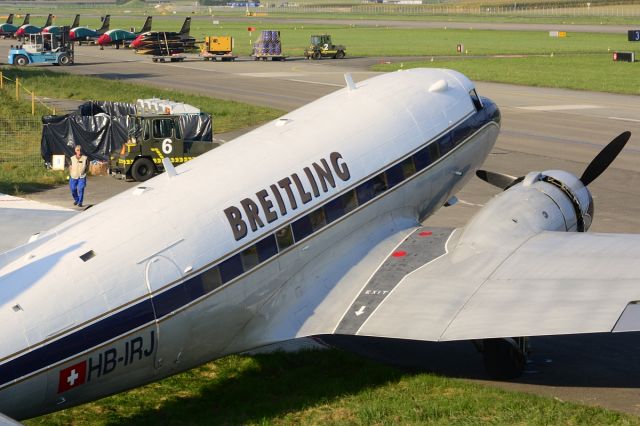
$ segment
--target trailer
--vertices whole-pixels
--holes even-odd
[[[159,62],[163,63],[166,62],[183,62],[187,57],[185,54],[181,53],[174,53],[176,54],[160,55],[153,55],[152,58],[152,62],[156,63]]]

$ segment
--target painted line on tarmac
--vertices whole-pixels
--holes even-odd
[[[303,80],[297,79],[288,79],[288,81],[303,83],[308,84],[325,85],[323,86],[339,87],[341,88],[346,86],[342,84],[327,83],[314,81]]]
[[[601,107],[597,105],[583,104],[579,104],[575,105],[553,105],[543,106],[521,107],[517,107],[518,109],[534,111],[556,111],[573,110],[577,110],[596,109]]]
[[[636,123],[640,123],[640,121],[639,119],[635,119],[619,117],[608,117],[609,119],[621,121],[632,122]]]

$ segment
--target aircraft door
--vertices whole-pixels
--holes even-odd
[[[179,282],[182,277],[182,272],[173,260],[166,255],[157,255],[148,260],[145,273],[146,283],[151,299],[156,320],[157,342],[157,348],[155,364],[156,369],[171,369],[180,362],[187,334],[183,331],[187,328],[184,323],[186,317],[178,311],[187,303],[187,292]]]

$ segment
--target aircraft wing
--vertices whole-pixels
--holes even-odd
[[[21,198],[0,194],[0,260],[3,253],[13,248],[27,243],[31,236],[38,233],[49,229],[66,220],[78,212],[73,210],[27,200]]]
[[[396,249],[360,293],[335,330],[335,334],[351,334],[433,341],[442,341],[502,337],[567,334],[620,331],[635,331],[640,329],[640,235],[552,232],[541,232],[513,248],[505,249],[497,245],[495,250],[483,250],[454,243],[461,231],[435,231],[425,238],[418,237],[422,231],[418,230]],[[424,265],[417,268],[400,264],[415,262],[415,253],[433,251]],[[371,281],[387,280],[386,294],[373,293],[381,284],[370,285]],[[394,269],[402,274],[404,269],[414,270],[401,277],[390,278]],[[402,248],[413,239],[420,243],[411,248]],[[433,247],[442,247],[440,255]]]

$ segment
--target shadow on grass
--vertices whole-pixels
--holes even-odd
[[[163,403],[156,409],[149,409],[110,424],[119,425],[143,424],[230,424],[268,422],[290,412],[319,406],[337,399],[391,382],[397,382],[404,374],[398,370],[384,366],[341,351],[329,350],[325,351],[308,351],[295,354],[284,353],[256,355],[244,360],[250,364],[222,378],[212,379],[212,383],[202,386],[198,396],[183,398],[172,398]]]

